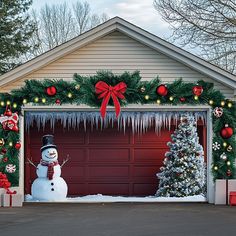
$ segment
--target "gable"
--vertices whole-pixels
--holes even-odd
[[[137,41],[118,31],[115,31],[83,47],[72,52],[24,77],[1,87],[1,92],[8,92],[24,85],[24,81],[30,79],[36,79],[40,80],[47,79],[56,79],[61,78],[67,80],[71,80],[75,72],[82,75],[93,75],[100,70],[110,70],[114,73],[120,74],[126,71],[131,71],[139,70],[143,80],[150,80],[154,78],[158,75],[163,82],[171,82],[178,78],[182,77],[185,82],[195,82],[201,79],[215,84],[215,88],[220,90],[228,98],[233,98],[234,90],[200,73],[177,61]]]

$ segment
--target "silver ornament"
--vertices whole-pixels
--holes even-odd
[[[218,142],[214,142],[212,145],[212,149],[215,151],[219,150],[221,146]]]
[[[220,156],[221,159],[225,161],[226,159],[227,161],[227,155],[224,153],[223,152]]]

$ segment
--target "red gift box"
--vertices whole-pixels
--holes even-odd
[[[236,192],[230,192],[229,200],[230,206],[236,205]]]

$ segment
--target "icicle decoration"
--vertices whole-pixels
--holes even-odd
[[[118,130],[123,129],[124,133],[129,125],[132,127],[132,132],[140,134],[145,133],[150,127],[154,127],[156,133],[160,134],[161,129],[168,128],[170,131],[171,125],[172,120],[176,126],[178,121],[182,115],[187,112],[165,111],[152,111],[139,112],[127,111],[123,111],[117,119],[114,112],[107,112],[105,119],[101,118],[100,112],[81,111],[61,112],[31,112],[26,112],[25,118],[26,128],[29,132],[30,125],[31,127],[35,121],[38,129],[42,128],[44,129],[47,122],[49,122],[52,130],[54,131],[55,123],[60,121],[64,128],[70,129],[71,128],[79,128],[79,124],[82,122],[86,131],[88,123],[91,127],[91,129],[101,127],[101,130],[109,126],[110,124],[113,128],[116,121],[118,125]],[[206,120],[206,112],[188,112],[189,114],[193,114],[196,120],[201,119],[205,124]]]

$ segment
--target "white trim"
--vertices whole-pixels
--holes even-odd
[[[23,78],[23,77],[64,56],[75,50],[80,48],[116,30],[124,33],[138,41],[156,50],[161,52],[170,57],[198,71],[203,74],[212,78],[232,88],[236,88],[236,76],[215,66],[192,54],[140,28],[118,17],[114,17],[106,22],[83,34],[35,58],[12,70],[0,76],[0,86],[5,85],[17,79]]]
[[[214,203],[214,188],[213,177],[211,172],[212,158],[212,149],[211,151],[212,143],[212,128],[211,111],[211,107],[206,105],[194,106],[174,106],[168,105],[170,106],[147,105],[143,106],[134,105],[130,105],[121,109],[124,111],[159,111],[157,110],[164,111],[203,111],[207,112],[207,201],[210,203]],[[35,106],[28,104],[22,107],[22,112],[41,111],[93,111],[100,110],[97,108],[92,108],[88,106],[83,105],[79,106],[75,105],[59,106]],[[20,166],[24,166],[24,160],[23,155],[20,159]],[[24,129],[22,129],[22,133],[21,137],[24,137]],[[24,193],[24,188],[22,184],[20,187]],[[112,110],[114,109],[108,106],[108,110]]]

